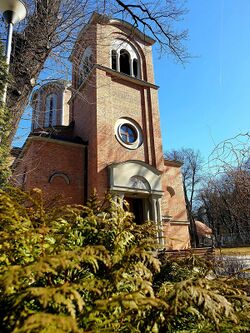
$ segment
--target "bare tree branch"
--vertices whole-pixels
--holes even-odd
[[[16,131],[19,122],[25,108],[28,103],[31,92],[44,68],[48,59],[53,55],[57,54],[64,59],[67,58],[80,30],[87,22],[93,12],[97,11],[102,14],[124,18],[157,40],[162,51],[165,51],[174,56],[174,58],[182,63],[187,59],[187,53],[183,44],[187,36],[187,31],[182,29],[178,32],[175,26],[178,21],[182,18],[186,11],[182,4],[185,1],[173,0],[158,1],[154,2],[137,0],[132,3],[124,0],[114,0],[110,1],[102,0],[97,1],[89,0],[29,0],[28,3],[29,14],[25,22],[20,25],[19,29],[14,36],[11,71],[14,81],[8,92],[7,105],[11,112],[12,116],[12,131],[8,140],[11,141]],[[3,37],[4,31],[1,32]]]

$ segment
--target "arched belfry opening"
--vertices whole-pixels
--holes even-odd
[[[131,74],[130,67],[130,56],[129,52],[124,49],[123,48],[120,52],[120,72],[124,73],[125,74],[129,75]]]
[[[112,41],[111,50],[111,67],[112,69],[133,77],[138,78],[140,78],[141,68],[140,70],[141,63],[139,54],[134,45],[124,40],[116,39]]]

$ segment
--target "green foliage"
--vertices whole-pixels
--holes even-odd
[[[11,125],[10,122],[10,114],[8,110],[2,105],[0,105],[0,188],[3,188],[7,183],[7,181],[10,175],[9,161],[10,153],[10,147],[8,142],[7,139],[10,132]]]
[[[9,165],[8,161],[10,150],[9,144],[7,140],[11,129],[11,118],[10,113],[2,103],[2,99],[5,85],[10,82],[10,77],[8,73],[6,62],[4,56],[2,43],[0,41],[0,188],[4,187],[9,177],[10,173]]]
[[[155,274],[154,283],[158,296],[170,305],[170,315],[164,324],[167,332],[198,332],[248,332],[250,320],[249,311],[249,303],[250,299],[244,291],[246,283],[248,285],[246,280],[238,280],[236,285],[236,280],[232,278],[222,278],[215,275],[213,264],[211,260],[205,260],[195,256],[191,256],[184,258],[170,258],[165,252],[159,256],[162,264],[160,273]]]
[[[2,43],[0,40],[0,96],[1,98],[4,91],[5,85],[5,84],[10,82],[10,78],[8,74],[8,66],[6,63],[5,57],[4,54],[4,48]]]
[[[33,190],[29,194],[16,189],[9,189],[0,193],[0,332],[24,333],[118,332],[242,332],[246,331],[249,324],[249,300],[241,288],[234,288],[230,280],[214,278],[209,279],[207,266],[189,258],[184,262],[166,260],[162,265],[156,256],[155,231],[151,224],[135,225],[132,214],[122,208],[121,202],[114,202],[109,195],[100,203],[94,194],[86,206],[74,206],[58,207],[52,203],[46,204],[43,199],[40,190]]]

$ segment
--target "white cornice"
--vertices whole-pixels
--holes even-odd
[[[119,80],[130,82],[143,87],[146,88],[151,88],[157,90],[160,88],[156,85],[134,77],[128,75],[114,70],[108,67],[96,64],[92,66],[92,68],[88,75],[78,88],[74,92],[71,88],[72,94],[72,95],[68,102],[69,104],[73,100],[86,84],[93,73],[94,69],[98,69],[110,74],[113,78],[117,78]]]
[[[87,31],[87,30],[92,24],[97,23],[111,25],[128,29],[131,33],[131,35],[136,36],[143,42],[149,45],[153,45],[156,41],[154,39],[140,31],[140,30],[128,22],[118,19],[109,18],[108,16],[99,14],[95,12],[94,12],[86,25],[85,24],[79,33],[78,36],[68,60],[72,61],[74,55],[79,41],[83,33]]]

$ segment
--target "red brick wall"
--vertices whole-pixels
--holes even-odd
[[[93,73],[88,82],[75,96],[72,102],[74,109],[74,121],[75,119],[74,135],[82,138],[83,140],[88,142],[88,194],[90,194],[96,186],[95,181],[97,177],[97,123],[96,116],[97,118],[96,109],[96,92],[95,85],[96,87],[95,78],[95,73]]]
[[[93,53],[93,62],[106,67],[110,68],[110,54],[112,41],[120,37],[131,41],[140,56],[141,71],[142,75],[141,79],[154,85],[154,78],[151,46],[131,34],[124,28],[120,28],[110,25],[91,25],[78,40],[72,56],[73,67],[72,74],[72,97],[70,101],[70,119],[75,120],[74,135],[81,137],[84,141],[88,141],[88,196],[95,187],[101,196],[109,189],[107,166],[112,163],[130,160],[141,160],[153,166],[162,172],[162,188],[164,192],[162,199],[162,216],[171,215],[172,219],[180,224],[165,223],[165,236],[172,243],[167,246],[179,249],[189,247],[189,237],[187,225],[183,224],[187,219],[180,167],[169,164],[164,165],[158,105],[158,95],[156,87],[140,84],[135,79],[131,81],[127,76],[120,77],[101,68],[94,68],[82,86],[77,88],[78,67],[83,52],[86,47],[91,46]],[[34,187],[41,187],[50,198],[59,193],[63,195],[67,203],[82,203],[84,199],[84,171],[85,163],[84,146],[40,138],[33,138],[26,144],[27,149],[14,174],[16,182],[28,189]],[[142,145],[136,150],[127,149],[118,142],[115,136],[115,122],[122,117],[131,118],[140,125],[143,135]],[[49,179],[56,172],[66,174],[70,181],[70,185],[66,183],[64,178],[57,177],[50,184]],[[169,194],[169,189],[174,190],[174,195]],[[28,170],[27,175],[24,170]]]
[[[181,168],[178,166],[168,165],[164,165],[164,173],[162,177],[162,182],[164,194],[162,200],[162,215],[168,215],[172,216],[173,220],[186,221],[187,219],[185,200],[184,196],[182,179]],[[174,195],[170,193],[172,188],[173,192],[174,190]]]
[[[47,198],[52,198],[61,195],[66,203],[77,203],[81,204],[84,200],[84,178],[83,174],[84,164],[84,146],[65,142],[61,142],[57,140],[51,140],[43,138],[31,138],[26,144],[25,154],[19,160],[13,176],[13,182],[24,189],[41,188]],[[50,177],[56,173],[61,173],[66,175],[70,181],[68,185],[63,177],[55,177],[51,183],[49,181]]]
[[[166,248],[169,250],[181,250],[188,249],[191,247],[190,243],[190,239],[188,225],[167,223],[166,222],[164,231],[165,241]]]
[[[159,117],[157,92],[152,88],[147,88],[137,84],[123,80],[118,80],[106,72],[100,69],[96,69],[88,78],[84,87],[76,92],[75,96],[72,100],[72,106],[75,123],[75,134],[89,142],[89,161],[88,165],[89,175],[89,194],[95,187],[101,195],[108,190],[108,173],[107,166],[114,162],[120,162],[128,160],[141,160],[152,165],[160,170],[163,170],[163,154],[162,150]],[[110,64],[111,44],[114,39],[121,38],[128,40],[133,44],[140,56],[142,79],[154,84],[154,81],[151,46],[140,40],[135,36],[131,36],[125,28],[120,28],[110,25],[103,25],[99,24],[91,26],[79,39],[78,46],[72,58],[73,64],[73,81],[75,83],[78,71],[77,69],[82,53],[87,46],[92,46],[94,63],[110,68]],[[128,117],[133,119],[141,126],[144,138],[143,143],[138,149],[134,150],[125,149],[116,139],[114,127],[117,120],[122,117]],[[73,82],[73,90],[76,89]]]
[[[101,193],[107,189],[108,184],[107,165],[114,162],[120,162],[128,160],[141,160],[155,167],[159,170],[163,170],[163,155],[161,141],[161,136],[158,111],[157,102],[157,95],[152,92],[153,89],[147,89],[126,81],[117,81],[102,70],[97,70],[97,151],[98,171],[99,179],[98,188]],[[127,117],[136,121],[141,127],[143,135],[143,143],[137,150],[131,150],[124,147],[118,142],[115,136],[115,131],[114,127],[117,120],[122,117]]]
[[[164,231],[166,242],[166,247],[169,249],[173,249],[178,250],[190,248],[190,240],[189,231],[187,223],[187,216],[185,200],[184,196],[182,180],[181,167],[176,165],[172,165],[172,163],[165,162],[164,171],[162,178],[162,182],[164,194],[162,198],[162,216],[170,216],[171,218],[170,222],[164,223]]]

